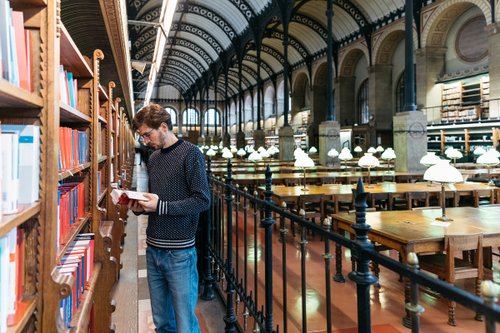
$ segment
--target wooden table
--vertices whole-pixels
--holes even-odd
[[[372,226],[368,234],[369,239],[389,248],[399,251],[404,262],[406,262],[407,254],[411,252],[418,253],[444,251],[444,241],[445,235],[483,233],[483,247],[500,246],[500,209],[496,207],[481,207],[477,208],[467,207],[458,207],[454,208],[447,208],[446,215],[454,220],[446,227],[434,225],[435,218],[441,216],[441,209],[435,209],[408,211],[390,211],[370,212],[366,213],[366,223]],[[352,226],[356,221],[355,214],[342,213],[333,215],[333,230],[338,233],[345,231],[354,234]],[[335,281],[340,282],[344,281],[342,273],[342,253],[340,245],[336,245],[336,270]],[[405,280],[405,303],[409,302],[409,281]],[[408,315],[404,320],[408,320]]]
[[[273,186],[272,190],[273,192],[272,197],[278,202],[296,200],[300,195],[307,194],[322,194],[328,196],[333,196],[341,194],[351,194],[356,185],[332,184],[325,184],[323,185],[307,185],[308,191],[304,191],[302,186]],[[369,193],[397,193],[402,194],[410,192],[440,192],[442,187],[438,184],[433,184],[425,182],[413,183],[399,183],[386,182],[374,185],[369,187],[365,185],[365,191]],[[499,187],[492,186],[482,183],[470,182],[472,183],[459,183],[452,185],[445,185],[445,192],[456,192],[466,194],[470,194],[475,191],[482,190],[489,190],[496,193],[497,201],[500,190]],[[266,190],[263,186],[258,188],[262,190]]]

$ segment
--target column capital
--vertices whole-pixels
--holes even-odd
[[[414,54],[418,57],[440,57],[445,55],[447,51],[447,47],[426,47],[418,49],[417,49]]]

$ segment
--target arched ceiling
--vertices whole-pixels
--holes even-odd
[[[219,99],[224,99],[225,73],[228,73],[228,97],[232,97],[239,92],[238,58],[242,60],[241,89],[253,89],[258,83],[256,45],[260,45],[261,64],[260,79],[273,80],[282,73],[285,60],[283,48],[284,28],[282,21],[284,16],[283,5],[287,0],[178,0],[156,81],[153,98],[170,99],[188,98],[201,90],[208,83],[212,92],[216,82]],[[333,34],[334,50],[355,39],[366,38],[369,42],[374,29],[390,22],[404,11],[404,0],[333,0]],[[310,62],[326,52],[327,38],[326,0],[295,0],[288,14],[289,30],[288,62],[293,67]],[[157,27],[161,17],[162,2],[175,0],[127,0],[130,38],[131,42],[131,59],[146,66],[143,72],[133,70],[135,99],[139,101],[144,98],[158,37],[163,33]],[[422,0],[416,5],[421,6]]]

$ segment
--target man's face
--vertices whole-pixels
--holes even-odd
[[[156,129],[148,127],[147,125],[143,124],[138,128],[137,132],[143,139],[144,144],[156,150],[157,149],[161,148],[163,145],[163,134],[160,129]]]

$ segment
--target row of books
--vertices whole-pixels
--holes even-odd
[[[59,170],[61,171],[70,170],[80,165],[89,161],[89,136],[87,131],[82,131],[66,127],[59,127]]]
[[[72,225],[85,215],[85,186],[84,182],[72,182],[63,184],[58,187],[58,210],[57,237],[57,249],[64,244],[65,236],[70,232]]]
[[[19,316],[17,315],[22,308],[21,304],[23,296],[24,274],[24,232],[22,228],[12,228],[7,234],[0,238],[0,332],[3,333],[7,331],[7,327],[17,324]]]
[[[32,92],[31,69],[31,42],[32,36],[30,30],[24,28],[24,17],[23,12],[13,11],[8,0],[0,0],[0,69],[1,77],[7,80],[13,84],[29,91]]]
[[[12,214],[18,212],[18,204],[29,204],[38,200],[39,194],[39,182],[40,168],[39,164],[40,154],[40,127],[35,125],[20,125],[2,124],[0,128],[0,190],[2,201],[0,207],[0,214]]]
[[[60,95],[60,101],[67,105],[68,105],[76,109],[78,105],[78,90],[77,79],[75,79],[72,72],[66,71],[62,65],[60,65],[59,77],[60,83],[59,81]]]
[[[69,328],[73,327],[71,321],[78,308],[82,300],[82,295],[88,287],[89,281],[93,274],[94,256],[94,234],[90,233],[76,235],[78,236],[68,249],[65,254],[57,264],[57,268],[60,274],[73,276],[74,281],[73,288],[69,296],[60,301],[60,315],[64,322],[65,326]]]

